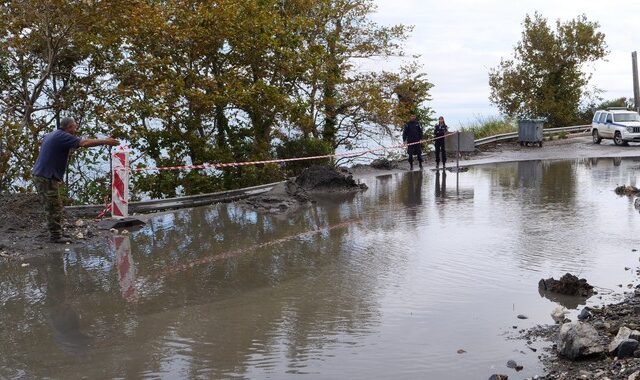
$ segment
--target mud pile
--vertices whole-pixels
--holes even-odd
[[[39,198],[36,194],[1,194],[0,197],[0,224],[0,231],[5,232],[9,232],[23,230],[46,230],[46,217],[43,208],[40,203]]]
[[[538,285],[540,290],[566,295],[573,296],[588,297],[594,294],[593,286],[587,283],[587,279],[581,279],[569,273],[567,273],[559,279],[561,280],[556,280],[552,278],[540,280]]]
[[[295,178],[295,182],[299,187],[308,192],[344,192],[366,190],[366,185],[357,183],[351,175],[346,175],[338,172],[334,169],[329,167],[314,165],[304,170],[299,176]]]
[[[345,175],[332,168],[320,166],[312,166],[304,170],[298,177],[275,186],[269,191],[263,194],[249,198],[240,203],[246,205],[255,210],[275,213],[295,210],[303,206],[311,204],[313,201],[309,194],[343,193],[347,193],[364,190],[367,188],[365,184],[359,184],[353,179],[351,175]]]

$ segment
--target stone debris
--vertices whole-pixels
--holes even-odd
[[[566,295],[575,296],[588,297],[596,293],[591,285],[587,283],[586,279],[579,279],[574,275],[567,273],[559,279],[561,280],[556,280],[553,278],[545,279],[541,279],[538,284],[540,289],[544,291],[552,292]]]

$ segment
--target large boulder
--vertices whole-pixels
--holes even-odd
[[[604,353],[606,349],[603,339],[595,328],[589,324],[577,321],[576,322],[566,323],[561,326],[557,344],[559,354],[572,360],[574,360],[590,356]]]

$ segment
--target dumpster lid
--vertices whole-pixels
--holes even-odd
[[[538,118],[518,118],[517,121],[520,122],[546,122],[548,121],[546,117],[540,117]]]

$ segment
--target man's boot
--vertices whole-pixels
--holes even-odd
[[[423,169],[422,161],[420,161],[419,164],[420,171],[421,170]]]

